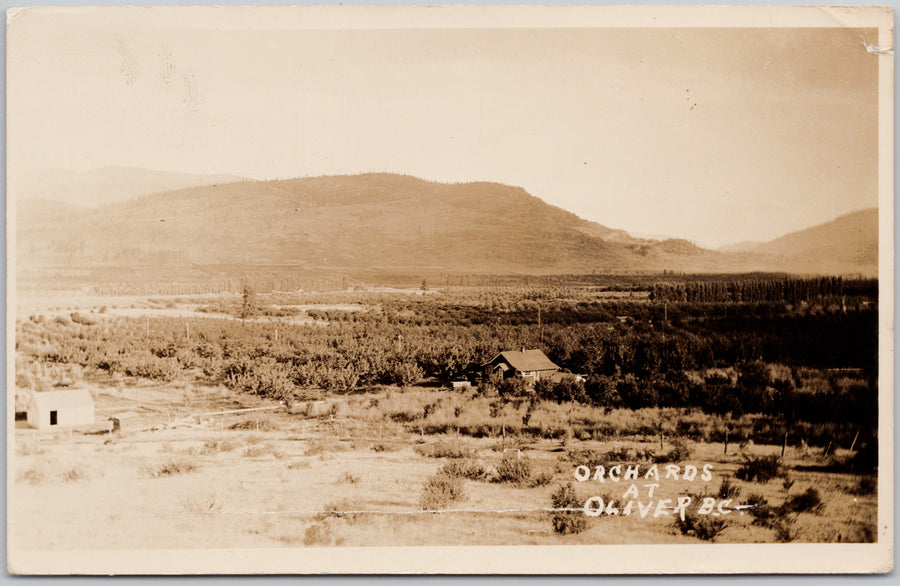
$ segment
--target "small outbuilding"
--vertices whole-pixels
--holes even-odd
[[[142,427],[142,420],[139,414],[132,412],[120,412],[108,417],[108,421],[111,423],[111,432],[121,434],[141,431]]]
[[[27,407],[27,422],[30,427],[42,430],[50,430],[60,427],[70,427],[93,424],[95,416],[93,398],[88,390],[66,390],[60,391],[34,392],[30,398]]]

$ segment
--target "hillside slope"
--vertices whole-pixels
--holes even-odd
[[[878,236],[878,209],[872,208],[844,215],[826,223],[786,235],[755,247],[753,251],[782,256],[827,259],[837,262],[847,262],[864,264],[877,262]]]
[[[502,273],[555,273],[621,270],[672,270],[690,272],[779,271],[801,273],[877,273],[877,210],[867,210],[739,252],[712,252],[683,239],[650,240],[631,237],[628,233],[591,222],[546,203],[521,188],[486,182],[443,184],[391,173],[265,181],[245,181],[201,186],[155,194],[95,208],[69,206],[55,210],[46,202],[30,201],[20,209],[17,224],[18,267],[62,266],[109,267],[217,265],[272,266],[336,269],[432,269],[459,272]]]
[[[630,238],[624,231],[607,228],[550,205],[519,188],[493,183],[442,184],[386,173],[211,185],[157,194],[45,221],[20,222],[19,245],[33,263],[150,264],[196,263],[283,264],[337,268],[418,267],[479,271],[580,271],[665,266],[668,259],[705,253],[693,246],[664,244]]]

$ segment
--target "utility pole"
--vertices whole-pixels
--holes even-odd
[[[538,316],[539,338],[539,344],[541,344],[541,346],[543,342],[542,331],[541,310],[540,302],[538,305]]]

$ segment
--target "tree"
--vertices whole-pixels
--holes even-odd
[[[497,386],[498,393],[505,399],[527,397],[534,394],[534,390],[532,386],[527,384],[522,378],[513,376],[511,377],[503,378]]]
[[[555,383],[551,383],[550,398],[560,404],[564,402],[587,402],[588,397],[585,392],[585,385],[574,377],[565,377]]]
[[[242,304],[240,316],[243,320],[244,319],[254,316],[257,312],[257,307],[256,294],[253,288],[249,284],[245,284],[242,291]]]

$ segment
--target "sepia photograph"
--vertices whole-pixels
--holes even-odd
[[[889,572],[893,566],[893,14],[890,8],[502,6],[334,7],[29,7],[7,11],[7,571],[18,574],[372,573],[574,573]]]

